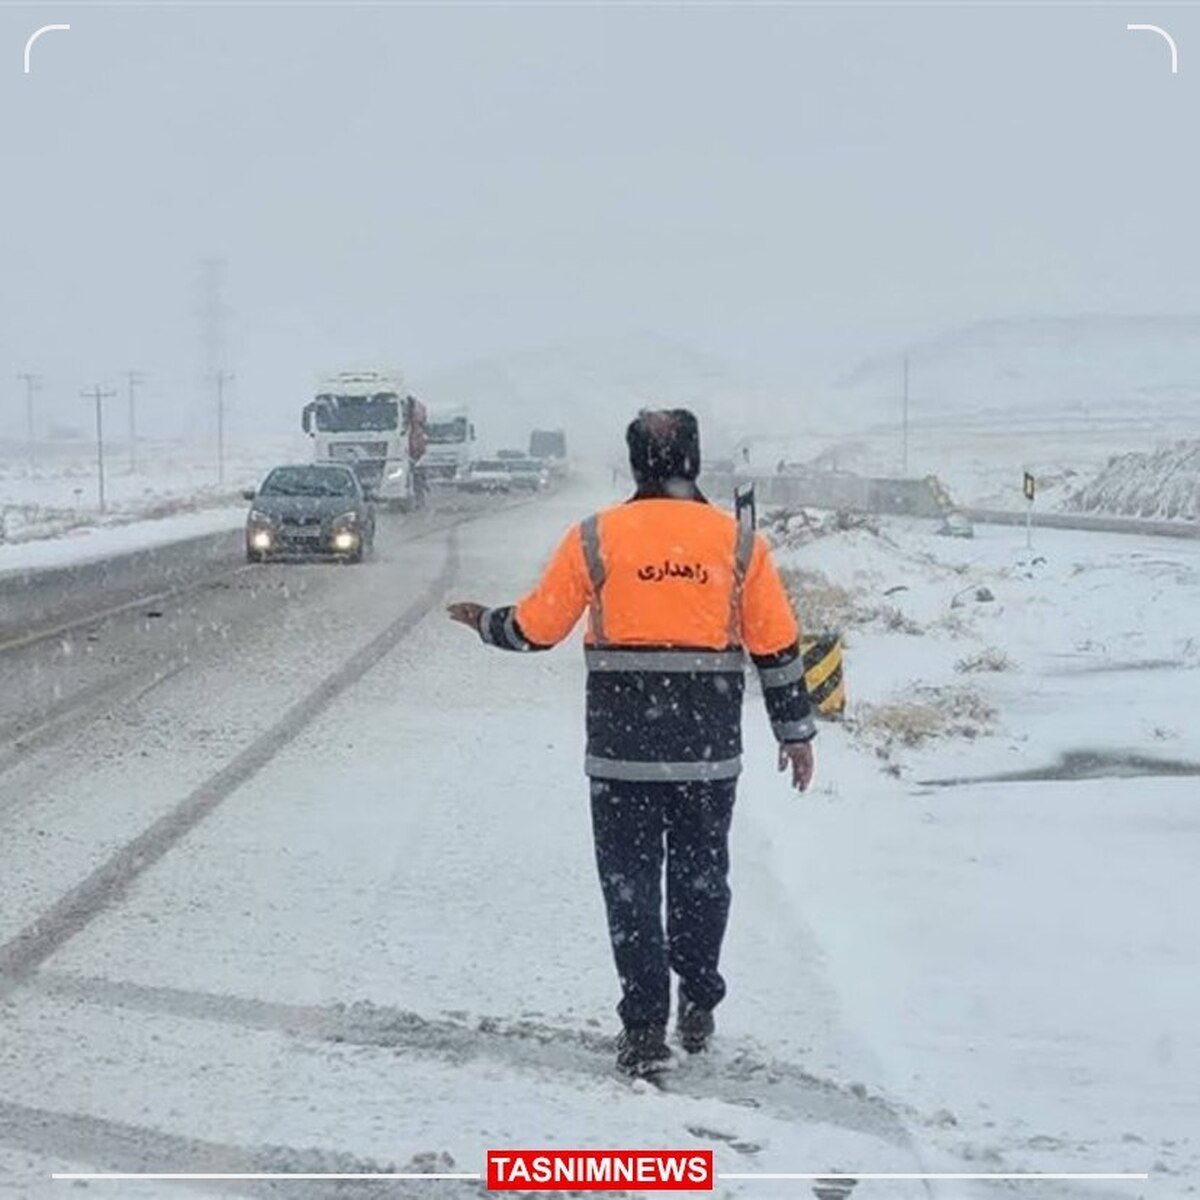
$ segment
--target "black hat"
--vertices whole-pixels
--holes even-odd
[[[642,410],[627,428],[626,437],[632,473],[637,483],[664,482],[670,479],[695,480],[700,472],[700,449],[698,420],[691,411],[684,409]]]

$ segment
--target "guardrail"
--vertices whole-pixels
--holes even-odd
[[[713,500],[732,505],[734,483],[754,483],[760,508],[776,505],[833,511],[842,508],[885,516],[911,516],[938,519],[950,507],[948,497],[941,497],[933,480],[891,481],[852,476],[840,477],[837,473],[788,475],[714,473],[700,480]],[[1106,514],[1034,511],[1031,524],[1036,528],[1043,528],[1189,539],[1200,538],[1200,522],[1128,517]],[[1027,518],[1025,510],[954,508],[976,524],[1025,526]]]
[[[805,507],[858,510],[885,515],[932,517],[941,515],[950,505],[949,495],[934,477],[906,479],[861,476],[847,472],[831,471],[797,471],[772,473],[736,472],[713,472],[700,478],[700,487],[714,498],[724,500],[740,485],[753,484],[759,506]]]
[[[1035,511],[1031,519],[1033,528],[1043,528],[1181,538],[1200,538],[1200,522],[1173,521],[1091,514]],[[1025,526],[1027,518],[1024,511],[1006,510],[966,509],[962,511],[972,523]]]
[[[216,568],[235,567],[242,561],[244,534],[241,527],[60,567],[17,569],[0,574],[0,643],[27,632],[33,622],[40,628],[50,628],[85,617],[97,609],[109,610],[147,595],[173,591],[211,575]]]

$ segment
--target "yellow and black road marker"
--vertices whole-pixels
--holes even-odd
[[[846,696],[843,672],[842,636],[835,634],[826,634],[802,639],[801,647],[805,668],[805,677],[810,696],[819,714],[829,718],[841,716],[845,710]]]

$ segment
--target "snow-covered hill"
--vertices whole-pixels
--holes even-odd
[[[1114,457],[1094,479],[1069,497],[1067,507],[1075,511],[1110,513],[1139,517],[1196,520],[1200,519],[1200,440],[1190,440],[1162,446],[1150,453],[1134,452]]]
[[[916,424],[944,418],[988,422],[1107,415],[1139,420],[1200,418],[1200,316],[1084,316],[980,321],[893,353],[866,360],[838,382],[839,412],[847,419],[898,420],[905,357],[909,367],[910,417]]]
[[[1022,504],[1022,476],[1027,469],[1038,477],[1040,501],[1058,508],[1087,480],[1099,475],[1113,457],[1137,451],[1149,454],[1166,439],[1194,436],[1200,425],[1200,317],[1077,316],[1062,318],[982,321],[864,362],[829,387],[806,429],[791,431],[781,419],[779,435],[759,438],[750,447],[751,466],[773,470],[779,461],[813,461],[870,475],[939,475],[960,502],[1010,507]],[[907,454],[904,430],[904,363],[908,362]]]
[[[647,334],[626,337],[577,340],[469,362],[417,381],[430,405],[463,404],[472,408],[482,450],[526,444],[531,427],[564,427],[574,454],[606,461],[623,454],[623,429],[638,408],[685,406],[695,410],[701,419],[706,455],[727,455],[734,440],[745,432],[746,422],[760,424],[776,405],[776,398],[736,373],[722,361],[702,351]]]
[[[1158,412],[1200,414],[1200,317],[1077,316],[1018,320],[982,320],[896,352],[866,360],[838,382],[838,395],[855,399],[865,414],[874,406],[890,409],[889,398],[899,397],[905,357],[910,369],[910,392],[914,417],[979,415],[1102,413],[1117,409],[1142,416]]]

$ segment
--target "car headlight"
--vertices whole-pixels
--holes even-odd
[[[272,544],[272,535],[267,529],[257,529],[250,534],[250,543],[253,549],[263,551],[270,549]]]
[[[331,524],[335,527],[351,525],[357,524],[359,517],[357,510],[352,510],[339,515],[332,520]]]
[[[248,518],[249,523],[254,524],[274,525],[274,518],[269,514],[257,509],[251,509]]]

